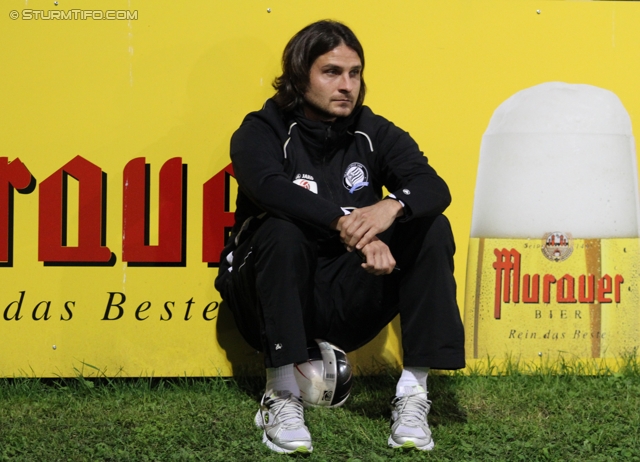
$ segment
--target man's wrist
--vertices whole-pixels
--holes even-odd
[[[404,216],[404,210],[405,204],[400,200],[396,198],[394,194],[390,194],[382,199],[392,204],[397,204],[396,208],[395,206],[396,211],[395,218],[398,218]]]
[[[339,231],[341,230],[342,220],[343,220],[349,215],[342,215],[333,220],[330,224],[330,229]]]

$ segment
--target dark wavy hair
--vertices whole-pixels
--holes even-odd
[[[288,43],[283,53],[282,62],[282,75],[276,78],[272,84],[276,91],[274,99],[283,111],[291,111],[301,106],[304,102],[304,95],[307,91],[310,79],[310,69],[317,58],[343,44],[355,51],[359,57],[362,65],[360,90],[355,107],[362,106],[366,91],[363,75],[365,61],[363,49],[354,33],[345,25],[336,21],[328,20],[321,20],[307,26],[298,32]]]

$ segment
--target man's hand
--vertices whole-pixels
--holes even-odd
[[[383,242],[374,236],[374,239],[362,248],[359,252],[364,256],[365,260],[361,266],[368,272],[375,275],[381,275],[390,274],[394,269],[396,265],[396,262],[390,251],[389,247]]]
[[[350,252],[354,249],[363,250],[378,234],[383,232],[389,228],[396,218],[403,215],[403,207],[397,200],[382,200],[374,205],[354,210],[350,215],[339,218],[336,224],[336,228],[340,233],[341,240]]]

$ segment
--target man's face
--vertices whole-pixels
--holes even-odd
[[[311,66],[309,86],[304,96],[305,100],[305,116],[311,120],[333,121],[338,117],[347,117],[353,110],[359,94],[362,64],[357,52],[343,44],[317,58]]]

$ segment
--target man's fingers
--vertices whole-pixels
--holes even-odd
[[[390,274],[393,270],[396,262],[387,245],[380,241],[376,241],[368,245],[363,251],[359,251],[359,254],[367,260],[361,266],[369,273],[376,275]]]
[[[375,275],[385,275],[389,274],[393,271],[393,267],[389,267],[385,265],[381,266],[371,266],[364,262],[361,266],[368,272]]]
[[[369,273],[377,276],[387,274],[384,272],[376,269],[376,268],[368,266],[365,262],[361,266]]]
[[[372,242],[376,235],[375,231],[370,229],[370,230],[363,235],[356,243],[355,246],[358,250],[363,248],[371,242]]]
[[[375,236],[389,228],[399,213],[397,208],[400,207],[396,201],[381,201],[376,204],[369,206],[353,210],[351,214],[341,219],[340,228],[340,237],[342,242],[347,246],[362,249],[372,241]]]
[[[374,227],[367,227],[365,223],[361,222],[356,222],[350,227],[348,227],[341,232],[341,240],[347,245],[361,249],[373,240],[378,233],[378,229]]]
[[[388,274],[386,265],[382,262],[380,260],[369,257],[366,263],[362,263],[362,267],[368,272],[375,275],[381,275]],[[370,262],[369,260],[375,260]]]
[[[366,231],[361,225],[361,223],[353,223],[352,225],[344,230],[344,236],[341,232],[341,238],[345,244],[351,247],[355,247],[360,241],[362,237]]]

